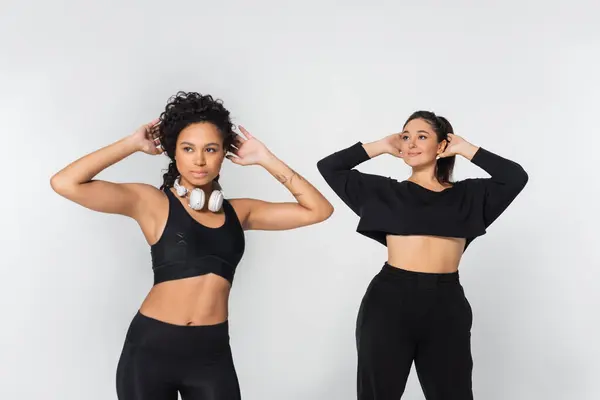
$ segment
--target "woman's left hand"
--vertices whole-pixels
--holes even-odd
[[[236,164],[245,166],[250,165],[262,165],[269,160],[273,158],[273,155],[264,144],[257,139],[242,126],[238,126],[238,127],[245,137],[239,134],[237,134],[232,147],[229,151],[235,155],[226,155],[229,160]]]
[[[449,157],[457,155],[461,155],[467,157],[476,149],[476,147],[461,137],[451,133],[447,135],[448,138],[446,147],[443,152],[439,154],[439,158]]]

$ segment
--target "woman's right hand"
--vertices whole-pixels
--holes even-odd
[[[383,154],[390,154],[398,158],[402,158],[402,154],[400,150],[401,137],[401,133],[395,133],[387,136],[381,139],[376,141],[363,144],[363,147],[371,159]]]
[[[156,155],[161,154],[164,150],[157,136],[158,132],[158,124],[161,119],[157,118],[150,122],[141,126],[131,135],[131,139],[138,150],[151,155]]]
[[[379,140],[382,150],[382,152],[400,158],[403,156],[401,150],[400,151],[401,145],[401,139],[402,133],[394,133],[383,138]]]

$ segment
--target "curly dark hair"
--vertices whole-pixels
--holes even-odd
[[[410,115],[410,116],[405,123],[404,126],[414,119],[422,119],[430,125],[436,134],[438,143],[448,139],[448,133],[454,133],[453,128],[449,121],[445,118],[429,111],[417,111]],[[446,183],[452,183],[452,175],[455,163],[456,156],[439,158],[436,163],[436,169],[435,174],[438,181],[443,184]]]
[[[210,95],[203,95],[196,92],[186,92],[180,91],[169,99],[165,109],[161,114],[157,135],[161,143],[165,153],[171,160],[166,171],[163,176],[163,182],[161,189],[172,187],[179,173],[175,160],[175,152],[177,139],[181,131],[191,124],[201,122],[209,122],[218,128],[224,138],[224,151],[228,151],[235,137],[234,126],[230,118],[230,113],[223,105],[222,99],[215,99]],[[218,175],[214,181],[218,184]]]

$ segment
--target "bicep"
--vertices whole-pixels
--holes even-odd
[[[297,203],[293,202],[270,202],[254,199],[239,199],[244,203],[243,208],[247,211],[243,212],[242,224],[245,230],[288,230],[310,225],[316,222],[314,213]]]
[[[485,225],[488,226],[492,224],[509,206],[522,191],[527,181],[521,184],[515,184],[499,182],[489,178],[480,180],[483,186],[484,200],[484,215]]]
[[[323,177],[336,194],[355,214],[360,215],[360,210],[363,205],[370,194],[384,184],[385,178],[379,176],[361,172],[355,169],[344,171],[339,171]]]
[[[64,197],[84,207],[94,211],[113,214],[119,214],[131,217],[136,219],[143,197],[143,192],[151,189],[158,190],[149,185],[134,183],[116,183],[100,180],[93,180],[89,182],[62,189],[56,191]]]

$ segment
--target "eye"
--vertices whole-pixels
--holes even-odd
[[[426,135],[420,135],[419,138],[420,139],[424,140],[428,138],[427,137]]]
[[[188,152],[194,149],[191,148],[191,147],[187,146],[183,148],[184,152]]]
[[[206,151],[210,153],[211,152],[217,152],[217,149],[213,148],[207,148]]]
[[[407,140],[408,139],[408,135],[404,135],[400,138],[403,140]]]

